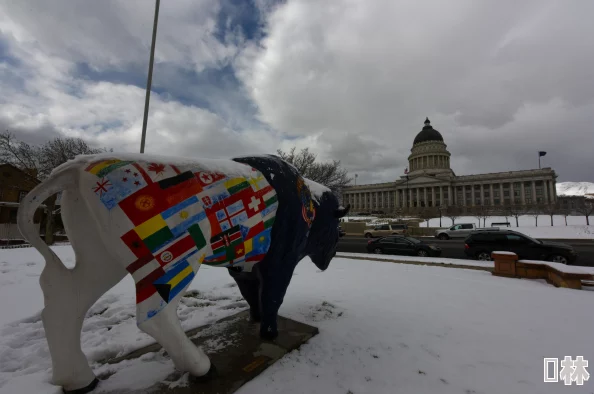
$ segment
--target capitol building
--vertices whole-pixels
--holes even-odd
[[[495,207],[509,205],[528,205],[553,203],[557,201],[555,171],[550,168],[457,176],[450,167],[451,156],[441,134],[431,126],[429,119],[425,119],[424,128],[415,137],[409,157],[409,172],[393,182],[347,186],[342,191],[343,203],[351,203],[351,212],[374,211],[393,212],[397,209],[422,209],[426,207],[437,207],[458,206],[466,209],[478,206],[490,206]]]

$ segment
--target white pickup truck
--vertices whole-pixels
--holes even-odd
[[[463,223],[454,225],[449,228],[440,229],[436,230],[435,235],[436,238],[443,240],[454,238],[466,238],[472,231],[485,230],[500,230],[496,227],[482,228],[477,228],[474,224],[468,223]]]

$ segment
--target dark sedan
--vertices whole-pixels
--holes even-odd
[[[441,254],[441,250],[438,246],[425,243],[422,241],[412,237],[404,236],[388,236],[368,241],[367,250],[372,253],[379,254],[387,254],[412,255],[426,257],[439,257]]]

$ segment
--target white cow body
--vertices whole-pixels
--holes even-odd
[[[104,154],[78,157],[55,170],[50,177],[26,196],[19,211],[18,223],[22,234],[47,260],[40,279],[45,305],[42,316],[53,364],[53,383],[62,386],[67,391],[94,387],[97,381],[81,349],[80,334],[85,313],[103,294],[131,272],[137,284],[137,319],[139,328],[155,338],[166,350],[179,370],[198,376],[206,375],[211,366],[208,357],[189,340],[182,329],[176,313],[178,301],[202,263],[224,266],[240,264],[248,267],[258,262],[266,248],[263,232],[249,240],[249,231],[271,225],[277,204],[264,203],[274,192],[259,172],[247,165],[228,160],[203,160],[199,162],[157,156]],[[147,170],[138,184],[138,189],[147,190],[158,182],[190,171],[195,174],[199,184],[194,191],[202,203],[176,211],[177,217],[166,215],[162,207],[156,207],[162,198],[155,194],[152,201],[123,186],[116,190],[114,185],[124,179],[117,167],[107,175],[89,168],[108,159],[120,160],[118,165],[128,161],[147,169],[150,164],[159,164],[153,173]],[[74,269],[67,269],[56,255],[40,238],[33,224],[33,213],[46,198],[63,190],[61,206],[64,226],[75,253],[76,263]],[[191,227],[203,236],[206,244],[196,241],[190,250],[179,251],[180,239],[190,240],[189,231],[182,231],[195,215],[203,215]],[[169,234],[181,228],[174,238],[170,235],[162,246],[153,240],[153,227],[170,218],[176,223],[167,222]],[[161,286],[141,287],[140,283],[156,271],[179,275],[166,277]],[[171,202],[164,208],[181,207],[187,199],[188,187],[181,187],[176,193],[165,197]],[[225,189],[225,201],[216,203],[225,211],[207,216],[211,196]],[[249,195],[232,211],[230,203],[239,187]],[[242,243],[235,247],[230,227],[241,228]],[[150,220],[140,219],[134,224],[129,210],[135,207]],[[217,252],[217,242],[223,242],[226,255]],[[225,174],[216,187],[213,174]],[[142,239],[142,242],[125,240],[126,234]],[[226,236],[216,242],[216,236],[231,233],[231,239]],[[144,254],[149,246],[153,248],[147,259]],[[147,208],[158,209],[147,217]],[[247,190],[244,183],[238,184],[243,179],[251,184]],[[140,243],[143,249],[130,247]],[[112,179],[105,182],[111,173]]]

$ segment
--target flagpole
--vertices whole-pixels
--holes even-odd
[[[144,153],[146,133],[147,122],[151,88],[154,58],[154,54],[158,22],[158,17],[160,2],[160,0],[156,0],[155,7],[154,22],[153,27],[152,40],[147,81],[147,86],[146,91],[144,112],[142,133],[141,140],[140,153]]]

